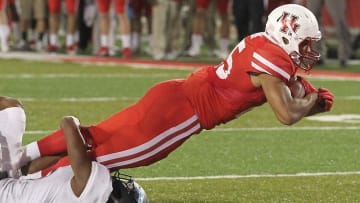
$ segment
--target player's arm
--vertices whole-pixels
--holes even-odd
[[[318,97],[317,102],[306,116],[310,116],[319,113],[330,111],[334,102],[334,94],[329,90],[325,88],[320,88],[316,89],[311,83],[304,78],[297,75],[296,79],[302,86],[306,95],[313,93],[317,93]]]
[[[80,196],[86,185],[89,177],[91,173],[91,165],[92,167],[91,161],[87,155],[87,150],[81,138],[81,133],[79,127],[79,123],[77,119],[70,116],[68,116],[63,118],[60,124],[61,129],[64,131],[67,147],[68,156],[70,161],[71,166],[74,173],[74,176],[71,181],[71,186],[73,191],[75,195]]]
[[[276,77],[266,74],[259,74],[256,78],[257,83],[261,86],[265,94],[266,98],[277,118],[280,122],[286,125],[290,125],[296,123],[302,118],[310,113],[317,101],[318,97],[317,93],[312,93],[307,95],[303,98],[293,98],[290,91],[289,87],[280,79]]]
[[[62,157],[63,156],[42,156],[44,157],[40,157],[34,160],[33,160],[26,165],[21,168],[21,171],[23,175],[32,174],[49,167],[57,163]]]

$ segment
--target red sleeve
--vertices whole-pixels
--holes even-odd
[[[255,48],[252,54],[251,63],[251,68],[256,72],[266,73],[273,76],[277,77],[286,82],[290,80],[291,77],[295,75],[296,69],[290,57],[279,47],[271,42],[267,41],[267,43],[262,44],[262,46]]]

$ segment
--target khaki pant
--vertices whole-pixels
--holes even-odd
[[[181,47],[180,33],[181,31],[180,13],[181,5],[177,1],[169,0],[157,0],[154,4],[152,9],[153,19],[153,55],[164,55],[172,51],[179,51]]]
[[[30,20],[34,17],[36,19],[44,19],[46,16],[47,7],[46,0],[20,0],[21,18],[25,20]]]
[[[346,61],[350,56],[352,51],[351,46],[351,35],[347,23],[345,15],[346,4],[345,0],[308,0],[307,3],[308,8],[314,13],[318,20],[320,26],[322,25],[321,18],[321,10],[324,3],[333,21],[335,26],[336,33],[338,37],[339,44],[338,49],[338,59],[341,61]],[[323,56],[326,56],[325,40],[323,36],[320,44],[317,48]]]

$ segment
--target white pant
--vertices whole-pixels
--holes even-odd
[[[24,110],[20,107],[10,107],[0,111],[0,171],[12,171],[17,169],[21,167],[21,163],[24,158],[24,149],[22,146],[22,137],[25,131],[26,122],[26,118]]]

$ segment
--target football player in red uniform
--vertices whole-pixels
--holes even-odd
[[[0,0],[0,51],[3,52],[7,52],[9,49],[8,41],[10,33],[10,30],[8,24],[8,20],[6,12],[7,0]]]
[[[334,96],[329,90],[322,88],[316,89],[302,77],[297,78],[296,73],[299,68],[309,71],[319,59],[320,55],[312,49],[312,42],[320,40],[321,35],[315,16],[305,7],[294,4],[289,4],[277,8],[269,15],[265,32],[255,34],[247,37],[238,44],[224,61],[216,66],[205,67],[193,73],[188,78],[169,80],[155,85],[137,102],[95,125],[81,128],[85,143],[92,147],[92,155],[101,163],[112,171],[119,169],[148,165],[162,159],[193,135],[199,133],[204,129],[211,129],[218,125],[225,123],[254,108],[268,102],[278,120],[285,125],[290,125],[297,122],[305,116],[321,112],[329,111],[332,107]],[[26,155],[34,159],[39,157],[60,154],[66,151],[66,143],[60,130],[36,142],[31,143],[26,146]],[[288,85],[292,80],[299,80],[304,86],[305,94],[303,98],[293,98]],[[52,167],[42,171],[42,176],[62,165],[68,165],[68,159],[64,157]]]
[[[133,12],[133,18],[131,24],[131,47],[134,52],[139,52],[140,50],[141,45],[142,27],[141,19],[143,15],[146,19],[146,26],[147,30],[146,30],[148,46],[150,46],[146,49],[150,49],[152,35],[151,37],[152,31],[152,6],[149,0],[131,0],[130,3],[130,7],[132,8]]]
[[[78,0],[66,0],[67,20],[67,26],[66,45],[66,49],[67,53],[72,55],[76,53],[77,45],[75,33],[76,31],[76,13],[78,8],[78,4],[79,4]],[[59,16],[61,5],[61,0],[48,0],[48,6],[50,15],[49,18],[49,33],[50,31],[48,50],[50,52],[56,52],[58,49],[58,38],[59,20]]]
[[[198,56],[200,53],[200,49],[202,44],[205,22],[206,13],[210,4],[213,0],[196,0],[196,10],[193,22],[193,32],[191,38],[191,46],[188,51],[187,55],[192,56]],[[220,49],[215,51],[215,53],[218,57],[223,58],[228,54],[229,37],[230,29],[230,24],[228,16],[228,10],[229,0],[216,0],[216,7],[218,11],[220,18],[221,22],[220,29],[220,41],[219,43]]]
[[[132,55],[132,50],[130,49],[131,41],[130,30],[131,32],[130,22],[127,11],[128,0],[97,0],[98,10],[100,14],[100,30],[101,34],[100,39],[100,48],[98,51],[98,56],[109,56],[109,33],[110,21],[109,12],[111,3],[114,2],[115,6],[115,11],[119,19],[119,26],[121,34],[122,50],[122,56],[125,58],[130,58]]]

